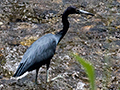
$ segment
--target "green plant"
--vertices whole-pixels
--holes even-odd
[[[73,55],[78,62],[82,65],[85,70],[85,71],[87,74],[89,79],[90,85],[91,90],[95,90],[96,89],[95,80],[95,72],[94,67],[91,63],[87,61],[75,54],[73,54]]]

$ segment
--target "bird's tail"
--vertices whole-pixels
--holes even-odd
[[[17,77],[20,76],[25,73],[24,66],[24,65],[25,64],[21,63],[18,68],[14,75],[13,76],[13,77]]]

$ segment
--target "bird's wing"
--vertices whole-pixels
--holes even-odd
[[[26,72],[26,71],[35,69],[37,67],[42,66],[42,65],[47,63],[47,60],[50,60],[53,56],[55,52],[56,46],[56,42],[55,38],[53,34],[48,34],[40,38],[36,41],[28,48],[23,57],[17,70],[15,74],[13,75],[15,76],[19,76]]]

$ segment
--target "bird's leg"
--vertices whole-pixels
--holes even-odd
[[[35,84],[39,84],[37,82],[38,73],[39,69],[40,68],[36,69],[36,75],[35,80]]]
[[[59,78],[63,78],[63,79],[65,78],[61,75],[59,75],[55,77],[50,80],[53,81]]]
[[[48,68],[46,78],[46,82],[49,82],[49,70]]]
[[[51,63],[46,64],[47,67],[46,72],[47,72],[46,75],[46,82],[49,82],[49,64]]]

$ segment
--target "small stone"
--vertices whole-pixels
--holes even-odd
[[[4,25],[2,25],[1,28],[2,29],[4,30],[8,28]]]
[[[36,18],[32,20],[33,21],[31,22],[38,23],[38,20]]]
[[[120,53],[117,53],[117,58],[120,58]]]
[[[84,88],[85,84],[81,82],[79,82],[78,81],[76,90],[84,90]]]
[[[3,25],[3,22],[0,22],[0,25]]]
[[[0,75],[0,79],[2,79],[4,77]]]
[[[28,18],[29,21],[33,20],[31,19],[33,18]]]
[[[2,17],[2,14],[0,14],[0,17]]]

